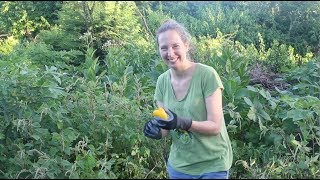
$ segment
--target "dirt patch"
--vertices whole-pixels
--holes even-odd
[[[285,90],[286,89],[291,85],[283,81],[281,74],[275,73],[269,70],[264,66],[262,64],[256,63],[251,67],[249,71],[250,77],[250,85],[260,84],[265,88],[270,90],[274,90],[275,88],[276,87],[281,90]]]

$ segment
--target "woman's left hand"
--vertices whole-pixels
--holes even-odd
[[[167,120],[157,117],[156,117],[152,120],[153,124],[154,124],[159,127],[163,129],[169,130],[176,129],[189,130],[192,124],[192,120],[189,120],[177,117],[177,115],[173,112],[170,110],[165,110],[169,117]]]

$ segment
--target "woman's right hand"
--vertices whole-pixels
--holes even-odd
[[[155,139],[161,139],[162,137],[161,129],[157,126],[155,125],[153,120],[150,120],[152,121],[148,121],[146,124],[145,122],[144,131],[144,135],[150,138]]]

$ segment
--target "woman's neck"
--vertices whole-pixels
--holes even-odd
[[[181,79],[191,76],[193,72],[195,64],[194,62],[189,61],[187,62],[179,69],[171,69],[171,74],[176,78]]]

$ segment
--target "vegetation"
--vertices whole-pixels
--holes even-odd
[[[220,75],[225,88],[223,96],[223,110],[234,153],[234,161],[230,174],[231,178],[320,178],[320,7],[320,2],[272,1],[259,2],[241,1],[194,2],[190,1],[48,1],[1,1],[0,6],[0,162],[0,177],[5,179],[18,178],[149,178],[166,178],[165,158],[168,154],[170,139],[150,140],[142,134],[143,124],[152,117],[152,112],[157,108],[153,102],[153,95],[157,78],[167,68],[158,55],[155,39],[155,33],[161,22],[168,18],[173,18],[185,25],[194,38],[193,58],[197,61],[214,67]]]

